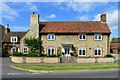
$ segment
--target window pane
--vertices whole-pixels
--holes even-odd
[[[83,50],[83,55],[85,55],[85,50]]]
[[[82,55],[82,50],[79,50],[79,55]]]
[[[101,55],[101,50],[98,50],[98,55]]]
[[[54,49],[52,49],[52,56],[54,53]]]
[[[50,39],[50,35],[48,35],[48,39]]]
[[[97,50],[95,50],[95,55],[97,55]]]
[[[48,49],[48,54],[50,54],[50,49]]]
[[[85,33],[83,36],[83,39],[85,39]]]
[[[95,35],[95,39],[97,39],[97,35]]]
[[[52,39],[54,39],[54,34],[52,34]]]
[[[82,35],[80,33],[80,39],[82,39]]]
[[[101,35],[99,35],[99,39],[101,39]]]

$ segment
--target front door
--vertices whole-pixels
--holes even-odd
[[[70,48],[65,48],[65,54],[67,57],[70,53]]]

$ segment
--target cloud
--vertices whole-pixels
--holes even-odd
[[[88,20],[88,16],[79,16],[76,18],[82,21],[87,21]]]
[[[13,16],[17,17],[18,16],[19,16],[17,12],[12,8],[5,3],[0,3],[0,4],[2,7],[0,10],[1,12],[2,10],[2,14]]]
[[[12,26],[11,30],[12,28],[12,31],[26,31],[30,28],[29,27],[23,26]]]
[[[39,10],[37,6],[32,4],[31,2],[27,2],[26,4],[28,8],[32,11],[36,11]]]
[[[1,18],[0,16],[1,20],[3,18],[10,21],[14,21],[15,17],[18,17],[19,16],[18,12],[14,10],[14,9],[7,5],[7,3],[1,2],[0,5],[1,6],[0,11],[2,14],[0,14]]]
[[[55,18],[56,18],[56,15],[54,14],[49,15],[47,18],[52,18],[50,19]]]
[[[118,31],[118,11],[116,9],[115,11],[107,13],[105,14],[107,14],[106,17],[108,19],[106,19],[111,31],[114,32],[114,31]],[[98,13],[95,17],[94,15],[94,20],[93,18],[94,21],[99,20],[100,20],[100,15],[103,13],[99,14]]]

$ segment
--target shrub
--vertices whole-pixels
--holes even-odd
[[[44,53],[40,54],[40,57],[47,57],[47,54],[42,54]]]
[[[58,57],[54,54],[52,55],[48,55],[48,57]]]
[[[106,54],[105,57],[112,57],[114,56],[110,54]]]
[[[58,57],[62,56],[62,54],[58,53],[57,56]]]
[[[10,56],[7,50],[3,49],[2,52],[2,57],[9,57]]]
[[[17,52],[15,52],[11,55],[16,56],[23,56],[23,53]]]
[[[36,53],[30,52],[30,53],[26,55],[29,57],[39,57],[40,55]]]
[[[71,54],[69,55],[77,57],[77,55],[75,51],[69,53]]]

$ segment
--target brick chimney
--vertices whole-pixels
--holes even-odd
[[[101,14],[100,18],[101,20],[101,22],[106,23],[106,14]]]
[[[10,32],[9,25],[8,23],[5,28],[5,34],[8,34]]]

